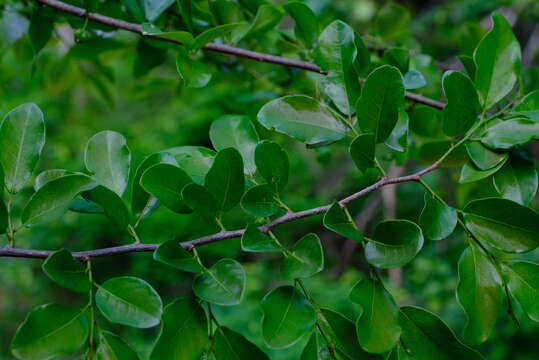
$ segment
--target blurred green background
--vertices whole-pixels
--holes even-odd
[[[138,36],[123,32],[102,32],[99,41],[76,45],[72,39],[76,22],[57,21],[53,37],[39,56],[34,57],[28,39],[28,7],[17,1],[0,0],[0,116],[24,102],[36,102],[46,115],[47,141],[36,174],[45,169],[60,168],[82,171],[84,143],[96,132],[107,129],[118,131],[126,136],[133,158],[132,173],[143,157],[157,151],[179,145],[198,145],[211,147],[207,133],[211,122],[223,114],[248,114],[254,120],[261,105],[274,98],[291,93],[312,94],[316,92],[317,74],[209,53],[203,55],[213,69],[213,79],[204,89],[190,89],[182,86],[171,51],[140,41]],[[402,1],[405,8],[393,34],[379,28],[375,17],[385,2],[370,0],[312,0],[306,2],[317,14],[322,28],[335,19],[341,19],[354,27],[372,47],[396,45],[414,50],[410,66],[423,72],[429,84],[417,92],[439,99],[442,69],[460,68],[456,55],[471,54],[485,30],[490,12],[497,10],[510,20],[523,48],[523,88],[528,92],[539,87],[539,2],[535,0],[503,0]],[[356,172],[343,144],[339,143],[324,148],[310,149],[286,137],[269,133],[256,124],[262,138],[270,138],[283,144],[290,157],[292,173],[285,202],[295,211],[325,204],[359,189],[373,179]],[[399,304],[421,305],[438,314],[459,334],[465,324],[465,317],[455,298],[458,259],[465,245],[460,232],[456,231],[450,238],[440,242],[428,242],[417,258],[402,270],[402,279],[387,281]],[[307,339],[288,349],[271,352],[263,347],[260,331],[261,309],[258,302],[268,290],[279,284],[279,256],[240,253],[238,238],[200,248],[201,257],[209,264],[224,256],[236,256],[244,265],[248,276],[246,296],[240,306],[215,308],[218,319],[262,347],[275,359],[297,359]],[[10,339],[28,311],[40,304],[51,302],[83,304],[86,300],[55,285],[42,273],[39,260],[0,258],[0,359],[11,359],[8,350]],[[366,268],[360,249],[350,254],[350,244],[321,226],[321,216],[278,227],[276,233],[288,245],[312,230],[321,236],[326,254],[326,270],[305,282],[314,297],[322,305],[354,317],[357,311],[347,298],[349,290]],[[68,212],[62,221],[18,233],[17,246],[30,248],[82,250],[130,243],[129,237],[111,227],[105,217]],[[179,295],[190,294],[192,277],[153,262],[149,252],[93,260],[97,282],[121,275],[139,276],[153,285],[167,304]],[[488,359],[538,360],[539,326],[523,318],[520,330],[505,315],[498,325],[495,337],[479,348]],[[158,243],[171,239],[187,240],[216,231],[193,215],[177,215],[162,207],[141,224],[139,234],[143,242]],[[362,229],[368,233],[377,220],[392,216],[416,221],[423,206],[423,190],[419,185],[406,183],[398,187],[396,194],[396,214],[379,202],[380,194],[376,193],[353,204],[351,213],[372,218]],[[456,188],[458,169],[441,169],[427,178],[453,205],[462,206],[473,197],[494,192],[491,183],[484,181]],[[118,326],[111,328],[144,354],[148,354],[159,328],[140,330]],[[269,35],[266,40],[241,43],[241,47],[277,54],[299,56]],[[226,220],[227,228],[240,228],[246,219],[239,209]],[[29,188],[16,198],[16,211],[20,211],[33,191]],[[409,172],[423,165],[412,162],[400,170]],[[538,250],[523,257],[538,263]],[[280,30],[285,34],[291,22],[283,19]],[[110,7],[120,6],[120,2],[110,0]],[[102,321],[104,329],[112,325]],[[0,246],[7,244],[3,235]]]

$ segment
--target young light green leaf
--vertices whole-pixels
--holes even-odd
[[[363,234],[359,230],[356,225],[354,221],[347,213],[338,203],[339,202],[334,202],[330,208],[325,214],[323,219],[323,223],[325,227],[334,232],[346,238],[359,242],[363,242]]]
[[[227,211],[231,209],[240,202],[244,192],[245,184],[243,169],[243,161],[239,152],[233,148],[227,148],[218,152],[212,165],[205,178],[205,186],[217,201],[218,210]]]
[[[376,143],[384,142],[390,135],[398,120],[398,110],[404,101],[404,89],[402,76],[398,69],[392,66],[384,65],[371,72],[363,87],[362,94],[357,103],[357,115],[359,127],[365,132],[371,132],[375,134]]]
[[[143,0],[146,18],[151,22],[153,22],[168,8],[174,3],[174,0]]]
[[[535,263],[524,261],[504,261],[501,266],[503,277],[510,293],[518,302],[531,320],[539,322],[539,304],[537,300],[539,297],[539,265]]]
[[[254,216],[263,217],[271,216],[277,213],[281,209],[275,198],[275,194],[270,185],[266,184],[257,185],[249,189],[242,198],[241,205],[245,211]]]
[[[470,141],[465,143],[466,149],[469,156],[475,166],[480,170],[486,170],[491,169],[497,166],[500,162],[504,162],[508,155],[509,154],[505,153],[495,152],[487,148],[478,141]]]
[[[393,150],[400,152],[404,152],[407,148],[408,144],[408,138],[409,118],[408,113],[401,107],[398,112],[398,120],[390,135],[385,141],[384,144]]]
[[[86,167],[96,181],[115,192],[118,196],[122,196],[127,186],[129,174],[131,158],[130,150],[127,146],[125,137],[119,133],[112,131],[102,131],[93,136],[86,144],[84,159]]]
[[[493,177],[494,186],[503,198],[511,200],[523,205],[527,205],[531,203],[535,196],[538,185],[538,175],[533,161],[518,155],[512,155],[509,160]]]
[[[258,173],[266,180],[266,182],[272,186],[275,192],[277,192],[284,189],[288,182],[289,170],[289,161],[287,153],[282,148],[279,144],[271,141],[264,140],[257,145],[255,151],[255,162]]]
[[[443,130],[446,135],[451,136],[457,136],[464,135],[473,125],[477,121],[477,117],[480,107],[478,94],[471,79],[465,74],[455,71],[447,71],[442,78],[442,83],[445,95],[447,99],[447,104],[443,110]]]
[[[206,64],[200,61],[189,58],[186,54],[180,54],[176,59],[176,64],[178,73],[183,81],[186,87],[191,88],[201,88],[206,86],[212,77],[210,70]]]
[[[324,264],[324,258],[323,249],[319,238],[315,233],[311,233],[304,236],[298,241],[295,243],[291,253],[284,258],[281,267],[281,272],[284,278],[289,279],[304,278],[309,277],[323,270]]]
[[[49,304],[39,306],[30,312],[25,320],[18,328],[11,342],[10,349],[13,355],[18,359],[24,360],[51,359],[59,356],[72,354],[80,349],[85,343],[89,333],[89,323],[87,317],[82,309],[70,305],[56,304]]]
[[[166,306],[163,313],[160,332],[149,358],[151,360],[195,360],[202,359],[202,355],[209,344],[207,318],[203,308],[193,299],[185,298],[179,298]]]
[[[375,278],[363,278],[354,286],[350,294],[351,301],[361,306],[362,312],[356,322],[356,329],[359,342],[364,350],[370,353],[383,353],[387,352],[393,348],[399,339],[401,329],[398,323],[398,308],[392,296],[384,287],[381,281]]]
[[[214,151],[204,147],[198,146],[179,146],[162,151],[168,153],[174,156],[179,166],[192,178],[195,183],[202,185],[205,177],[212,165],[216,154]]]
[[[140,179],[140,184],[143,188],[146,191],[156,198],[169,209],[177,213],[189,213],[190,210],[185,203],[182,197],[182,190],[193,181],[186,172],[176,165],[167,163],[158,163],[147,168]]]
[[[350,155],[356,166],[361,172],[365,172],[367,169],[375,167],[374,166],[375,151],[376,145],[375,140],[375,135],[372,133],[365,133],[357,136],[352,142],[350,146],[349,151]]]
[[[242,266],[236,261],[232,259],[222,259],[196,277],[193,286],[194,294],[200,298],[213,304],[227,306],[236,305],[241,302],[245,288],[246,278],[245,272]]]
[[[482,249],[473,244],[464,251],[459,260],[458,267],[459,281],[456,293],[458,301],[464,310],[468,320],[464,332],[464,337],[468,343],[473,344],[483,343],[489,338],[501,308],[504,296],[502,279],[495,266],[489,259]]]
[[[42,269],[49,278],[61,286],[76,292],[84,293],[89,291],[91,285],[89,281],[85,266],[81,262],[74,259],[69,251],[62,249],[51,254],[44,262],[42,266]]]
[[[182,196],[183,200],[187,206],[200,215],[206,218],[210,219],[214,219],[218,216],[217,202],[214,196],[203,186],[198,184],[193,183],[184,187],[182,192]]]
[[[43,114],[39,107],[33,103],[26,103],[15,108],[5,115],[0,125],[0,159],[4,172],[4,182],[7,190],[11,193],[17,193],[27,184],[38,161],[42,151],[45,141],[45,127]]]
[[[118,336],[108,331],[101,330],[99,333],[99,345],[96,352],[97,360],[107,360],[111,359],[118,360],[139,360],[139,357],[135,351],[126,343]]]
[[[284,9],[293,19],[295,23],[294,30],[296,37],[302,41],[307,48],[311,48],[318,37],[319,30],[316,16],[309,6],[299,1],[291,1],[282,5]]]
[[[421,228],[413,222],[406,220],[389,220],[378,223],[374,231],[373,241],[369,241],[365,247],[365,257],[369,263],[379,268],[384,269],[398,267],[405,265],[414,258],[423,246],[424,241]]]
[[[113,191],[108,188],[101,185],[98,185],[85,193],[87,198],[94,203],[99,205],[103,210],[106,216],[111,220],[114,225],[120,229],[126,229],[131,222],[129,210],[123,200]]]
[[[254,252],[282,252],[284,249],[273,239],[269,236],[264,234],[257,228],[255,224],[249,223],[246,229],[241,238],[241,246],[243,251]]]
[[[489,198],[472,201],[464,208],[464,218],[466,226],[477,238],[502,251],[519,253],[532,250],[539,246],[539,214],[529,208],[507,199]]]
[[[431,195],[427,192],[425,192],[424,199],[425,204],[419,219],[419,224],[427,238],[431,240],[442,240],[449,236],[454,230],[456,226],[458,218],[456,209],[448,205],[443,203]]]
[[[256,170],[255,161],[255,151],[259,138],[255,128],[248,116],[242,115],[225,115],[213,121],[210,130],[209,134],[212,144],[217,151],[231,147],[236,149],[242,156],[244,160],[245,170],[246,174],[254,174]]]
[[[490,169],[486,170],[480,170],[476,167],[472,161],[468,161],[462,168],[458,182],[462,184],[474,182],[488,177],[494,174],[501,169],[507,160],[507,156],[499,163],[494,167]]]
[[[518,115],[522,115],[527,117],[534,121],[539,122],[539,89],[526,95],[519,104],[514,107],[512,113]]]
[[[411,90],[416,89],[423,87],[427,85],[427,82],[423,75],[420,71],[416,70],[409,70],[404,74],[403,79],[404,88],[407,90]]]
[[[163,307],[161,299],[157,293],[148,283],[141,279],[133,277],[124,276],[113,278],[98,286],[98,290],[95,295],[95,302],[98,308],[106,319],[112,322],[138,328],[148,328],[157,325],[160,321]]]
[[[502,15],[495,13],[492,16],[492,29],[486,34],[478,45],[473,55],[474,61],[476,65],[475,85],[480,96],[482,105],[485,110],[489,109],[507,95],[512,90],[516,83],[520,74],[521,56],[521,52],[519,43],[513,33],[510,25]]]
[[[521,145],[535,139],[539,139],[539,122],[538,122],[524,118],[516,118],[500,122],[488,128],[481,140],[482,143],[491,148],[496,149],[507,149],[517,145]]]
[[[260,110],[257,116],[258,122],[268,129],[283,133],[307,144],[313,146],[328,144],[341,139],[346,136],[347,128],[342,122],[335,118],[328,108],[311,97],[300,95],[292,95],[276,99],[264,105]]]
[[[161,244],[153,253],[153,259],[157,261],[173,267],[180,270],[189,272],[198,273],[204,270],[203,269],[191,252],[188,251],[179,244],[177,240],[170,240]]]
[[[219,327],[215,333],[213,343],[216,360],[224,359],[231,360],[256,359],[264,360],[265,359],[269,360],[268,356],[254,344],[247,340],[244,336],[225,327]]]
[[[261,304],[263,312],[262,329],[262,333],[264,340],[269,347],[275,349],[282,349],[290,346],[299,341],[302,337],[307,336],[313,331],[316,321],[316,314],[314,308],[304,296],[295,288],[291,286],[282,286],[272,290],[262,299]]]
[[[154,35],[165,38],[177,41],[181,43],[186,46],[190,46],[194,43],[194,39],[192,34],[188,32],[184,31],[179,31],[165,32],[161,31],[158,27],[153,24],[146,23],[141,24],[141,29],[142,35]]]

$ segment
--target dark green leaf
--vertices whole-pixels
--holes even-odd
[[[442,112],[435,108],[425,105],[416,105],[410,114],[410,129],[415,133],[422,136],[433,138],[437,138],[441,134],[442,118]]]
[[[141,0],[122,0],[121,2],[132,15],[138,24],[145,21],[145,17],[144,6]]]
[[[476,67],[475,63],[472,56],[465,55],[461,55],[457,57],[462,64],[466,73],[471,79],[475,79]]]
[[[315,14],[308,5],[298,1],[291,1],[283,5],[284,10],[294,19],[295,25],[294,29],[296,37],[302,41],[307,48],[311,48],[317,37],[319,32],[318,23]]]
[[[425,204],[419,219],[419,224],[427,238],[433,240],[441,240],[449,236],[454,230],[457,223],[458,217],[456,209],[442,202],[435,198],[427,192],[425,192],[424,199]]]
[[[155,21],[162,13],[174,3],[174,0],[143,0],[146,18],[151,22]]]
[[[254,216],[265,217],[271,216],[275,214],[280,210],[280,206],[275,200],[275,194],[270,185],[266,184],[257,185],[249,189],[244,195],[241,201],[241,205],[245,211]]]
[[[429,164],[429,165],[439,160],[442,155],[446,153],[449,148],[453,145],[453,143],[445,140],[438,141],[426,142],[419,148],[418,159],[423,162]],[[468,157],[464,147],[458,147],[445,158],[441,164],[441,167],[459,167],[465,164],[468,159]]]
[[[407,90],[411,90],[416,89],[423,87],[427,85],[427,82],[423,75],[420,71],[414,70],[410,70],[404,74],[403,79],[404,88]]]
[[[327,346],[317,331],[312,333],[312,334],[308,342],[302,352],[301,356],[301,360],[332,360],[332,356],[329,351]]]
[[[163,243],[154,251],[153,256],[154,260],[155,260],[183,271],[198,273],[204,270],[203,269],[191,252],[188,251],[179,244],[177,240],[170,240]]]
[[[480,170],[486,170],[491,169],[498,165],[500,162],[504,162],[509,155],[506,153],[498,153],[491,150],[487,148],[478,141],[470,141],[466,143],[466,149],[469,156],[472,161],[476,167]]]
[[[79,261],[74,259],[69,251],[63,249],[55,252],[48,257],[42,265],[42,269],[49,278],[61,286],[77,292],[85,293],[89,291],[91,286],[85,266]]]
[[[205,178],[205,186],[216,199],[218,209],[225,211],[229,210],[239,203],[244,192],[245,182],[243,172],[243,161],[239,152],[233,148],[227,148],[218,152],[212,165]]]
[[[273,239],[269,236],[262,233],[254,224],[250,223],[247,227],[244,233],[241,238],[241,246],[243,251],[256,252],[282,252],[284,249]]]
[[[539,121],[539,90],[535,90],[524,97],[520,103],[513,108],[513,113],[519,115],[523,115],[535,121]]]
[[[400,37],[404,33],[408,32],[408,24],[410,17],[410,13],[408,9],[402,5],[393,2],[389,2],[380,9],[376,17],[376,29],[379,35],[385,40],[393,40]]]
[[[410,61],[410,50],[405,48],[392,47],[384,51],[382,59],[382,62],[393,66],[397,68],[404,74],[408,72]]]
[[[31,17],[30,21],[30,25],[28,31],[30,41],[35,54],[37,54],[47,43],[51,37],[54,26],[55,19],[50,13],[46,7],[37,6],[34,10]]]
[[[262,360],[270,358],[266,354],[255,345],[247,340],[244,336],[225,327],[219,327],[214,336],[214,352],[216,360],[231,360],[258,359]]]
[[[201,185],[204,183],[204,179],[214,160],[215,152],[207,148],[198,146],[181,146],[168,149],[163,151],[164,152],[172,154],[175,158],[179,166],[192,178],[194,182]]]
[[[167,163],[158,163],[146,169],[140,179],[140,184],[145,190],[156,198],[170,210],[179,213],[188,213],[190,210],[183,201],[182,194],[182,190],[193,181],[186,172],[176,165]]]
[[[212,77],[210,70],[205,63],[197,60],[194,60],[183,54],[180,54],[176,59],[177,70],[186,87],[191,88],[201,88],[206,86]]]
[[[180,31],[164,32],[154,25],[149,23],[141,24],[141,29],[142,35],[154,35],[177,41],[181,43],[186,46],[190,46],[194,43],[194,39],[191,33],[184,31]]]
[[[209,219],[214,219],[218,216],[217,202],[213,195],[203,186],[195,183],[185,186],[182,192],[182,197],[186,204],[194,211],[198,214],[203,216]]]
[[[269,4],[264,4],[259,6],[255,17],[252,21],[247,31],[246,36],[252,38],[262,35],[269,30],[275,27],[280,21],[284,13],[281,9],[273,5]]]
[[[88,199],[94,203],[98,204],[104,211],[106,216],[120,229],[126,229],[131,222],[129,210],[121,198],[113,191],[103,186],[99,185],[85,193]]]
[[[444,74],[442,81],[444,92],[447,99],[447,104],[443,110],[443,130],[446,135],[451,136],[458,136],[463,135],[471,128],[478,118],[477,116],[480,108],[477,92],[471,79],[464,74],[456,71],[449,71]]]
[[[399,113],[398,120],[394,128],[388,138],[386,140],[384,144],[393,150],[400,152],[404,152],[407,148],[408,144],[408,135],[409,121],[409,117],[407,113],[404,109],[400,108]]]
[[[507,156],[499,163],[494,167],[490,169],[486,170],[480,170],[476,167],[472,161],[469,161],[462,167],[459,179],[459,183],[463,184],[478,181],[482,179],[486,178],[494,174],[499,170],[500,170],[507,160]]]
[[[502,196],[502,197],[516,202],[523,205],[527,205],[531,203],[535,196],[538,185],[538,175],[533,161],[517,155],[512,155],[509,161],[494,175],[493,180],[495,188]]]
[[[57,179],[66,175],[70,175],[75,173],[62,169],[50,169],[48,170],[43,171],[36,176],[34,183],[34,191],[37,191],[36,192],[47,183],[48,183],[53,180]]]
[[[257,145],[255,151],[255,162],[258,173],[266,180],[268,184],[272,185],[275,191],[277,192],[284,189],[288,182],[289,170],[289,161],[287,153],[282,148],[280,145],[271,141],[264,140]]]
[[[352,218],[347,213],[338,203],[339,202],[334,202],[330,208],[325,214],[323,219],[323,223],[325,227],[346,238],[359,242],[363,242],[363,234],[358,230],[357,226]]]
[[[288,254],[283,260],[281,267],[281,272],[284,278],[288,279],[303,278],[309,277],[323,270],[324,264],[324,256],[322,246],[319,238],[315,233],[311,233],[304,236],[298,241],[295,244],[290,254]]]
[[[229,23],[211,28],[203,32],[196,37],[192,46],[192,50],[197,50],[201,48],[206,44],[213,41],[218,38],[223,37],[229,34],[233,31],[237,29],[242,25],[240,24]],[[184,0],[183,2],[188,2]]]
[[[135,351],[126,343],[118,336],[110,332],[106,331],[100,331],[99,340],[99,345],[96,352],[97,360],[139,360],[139,357]]]
[[[376,145],[375,140],[375,136],[372,132],[359,135],[354,139],[350,146],[349,151],[350,155],[356,166],[361,172],[365,172],[367,169],[375,167],[374,166],[375,151]]]
[[[8,226],[8,214],[6,205],[3,199],[0,198],[0,234],[4,234],[5,233]]]
[[[500,122],[488,128],[481,140],[482,143],[491,148],[498,149],[507,149],[517,145],[524,144],[535,139],[539,139],[539,122],[523,118],[517,118]]]
[[[539,322],[539,303],[537,300],[539,297],[539,265],[531,262],[523,261],[505,261],[501,266],[503,276],[510,294],[515,298],[522,307],[531,320]]]
[[[245,288],[246,276],[243,267],[236,261],[232,259],[222,259],[212,266],[211,268],[207,269],[196,277],[193,286],[194,293],[200,298],[213,304],[227,306],[236,305],[241,302]]]
[[[193,31],[193,11],[192,13],[193,7],[192,0],[179,0],[175,1],[177,2],[179,13],[188,30],[192,33]]]

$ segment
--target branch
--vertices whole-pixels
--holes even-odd
[[[435,170],[440,166],[440,162],[435,162],[434,164],[416,173],[406,176],[390,178],[386,177],[379,180],[373,184],[339,201],[340,206],[344,206],[361,197],[382,187],[387,185],[420,180],[421,176]],[[91,258],[123,254],[134,252],[146,252],[153,251],[161,244],[148,244],[137,243],[133,244],[92,250],[72,252],[73,257],[83,261]],[[326,212],[332,205],[325,205],[319,207],[297,212],[290,212],[266,224],[259,227],[259,230],[266,233],[275,227],[279,225],[303,218],[318,215]],[[228,239],[241,237],[246,229],[240,229],[231,231],[224,231],[181,243],[185,249],[190,250],[198,246]],[[0,257],[10,257],[37,258],[44,259],[54,252],[49,250],[40,250],[6,247],[0,248]]]
[[[326,75],[326,72],[314,63],[267,54],[240,48],[224,44],[208,43],[203,46],[203,49],[250,59],[262,62],[266,62],[288,67],[298,68]],[[142,35],[141,25],[95,13],[88,12],[84,9],[56,0],[35,0],[40,3],[66,13],[83,18],[115,28],[122,29]],[[431,99],[415,93],[406,92],[405,97],[410,100],[440,109],[444,107],[444,103]],[[176,44],[181,44],[181,42],[156,35],[144,35],[151,38]]]

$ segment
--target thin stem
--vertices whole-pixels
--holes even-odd
[[[132,236],[135,241],[134,243],[136,244],[140,244],[141,243],[140,239],[137,234],[134,227],[132,225],[128,225],[127,229],[128,233]]]
[[[8,194],[7,197],[6,209],[7,213],[7,225],[6,234],[8,241],[8,246],[13,248],[15,245],[14,232],[12,220],[12,199],[11,194]]]
[[[384,169],[381,165],[377,158],[375,156],[374,160],[375,166],[380,172],[383,177],[386,177],[387,175],[386,171]]]

